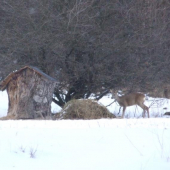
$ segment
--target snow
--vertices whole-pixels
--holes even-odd
[[[7,115],[8,103],[8,98],[7,93],[5,90],[4,92],[0,91],[0,117],[6,116]]]
[[[141,111],[138,107],[128,108],[126,112],[126,119],[109,119],[87,120],[16,120],[0,121],[0,157],[1,161],[0,165],[0,169],[5,170],[31,170],[35,170],[39,169],[44,170],[104,170],[104,169],[109,170],[153,170],[170,170],[170,119],[161,116],[165,111],[165,107],[169,110],[169,100],[158,102],[150,107],[152,118],[141,118]],[[6,92],[0,92],[0,106],[1,110],[0,117],[7,114],[8,100]],[[112,102],[109,96],[105,96],[99,102],[106,106]],[[120,107],[115,103],[107,108],[116,114]],[[52,111],[56,112],[60,108],[52,104]],[[152,102],[148,100],[145,105],[149,106]],[[137,118],[134,118],[134,113]]]

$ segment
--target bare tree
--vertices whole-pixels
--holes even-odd
[[[165,0],[160,1],[154,0],[133,0],[129,1],[123,0],[114,1],[110,0],[107,1],[103,0],[50,0],[52,1],[42,0],[33,1],[27,0],[18,0],[17,2],[10,0],[0,2],[0,77],[4,77],[13,70],[19,69],[22,65],[31,65],[36,66],[46,73],[57,79],[58,83],[55,92],[56,97],[52,100],[61,105],[73,98],[86,98],[92,93],[96,93],[96,99],[100,98],[109,91],[110,88],[122,88],[126,87],[132,91],[140,90],[141,91],[152,91],[156,88],[162,88],[163,84],[168,84],[170,80],[168,73],[170,72],[170,57],[169,59],[170,52],[169,48],[170,40],[169,36],[170,34],[169,24],[170,20],[169,2]]]

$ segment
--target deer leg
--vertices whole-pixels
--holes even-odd
[[[118,114],[119,115],[121,108],[121,106],[120,106]]]
[[[149,109],[146,105],[145,107],[148,115],[148,119],[150,117],[149,114]]]
[[[122,118],[124,118],[124,116],[126,108],[127,107],[123,106]]]
[[[139,106],[143,109],[143,113],[142,115],[144,118],[145,112],[146,111],[147,111],[148,117],[149,119],[149,108],[145,105],[142,103],[137,105]]]
[[[149,108],[145,105],[143,103],[144,107],[144,111],[147,111],[148,117],[149,118],[150,117],[149,114]]]
[[[143,109],[142,117],[144,118],[145,116],[145,109]]]

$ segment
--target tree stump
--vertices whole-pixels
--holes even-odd
[[[0,82],[1,90],[7,90],[9,101],[9,105],[8,110],[7,117],[17,119],[29,119],[44,118],[51,115],[51,105],[53,93],[56,83],[55,79],[54,79],[42,72],[38,69],[34,67],[28,66],[26,66],[18,71],[11,73],[1,84]]]

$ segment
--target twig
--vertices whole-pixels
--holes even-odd
[[[113,102],[106,106],[107,108],[109,106],[115,102],[117,101],[115,99]]]
[[[149,109],[153,104],[154,106],[154,104],[156,100],[154,99],[152,103],[150,104]]]
[[[139,152],[142,157],[143,155],[140,151],[132,142],[126,134],[125,135],[126,137],[135,149]]]

